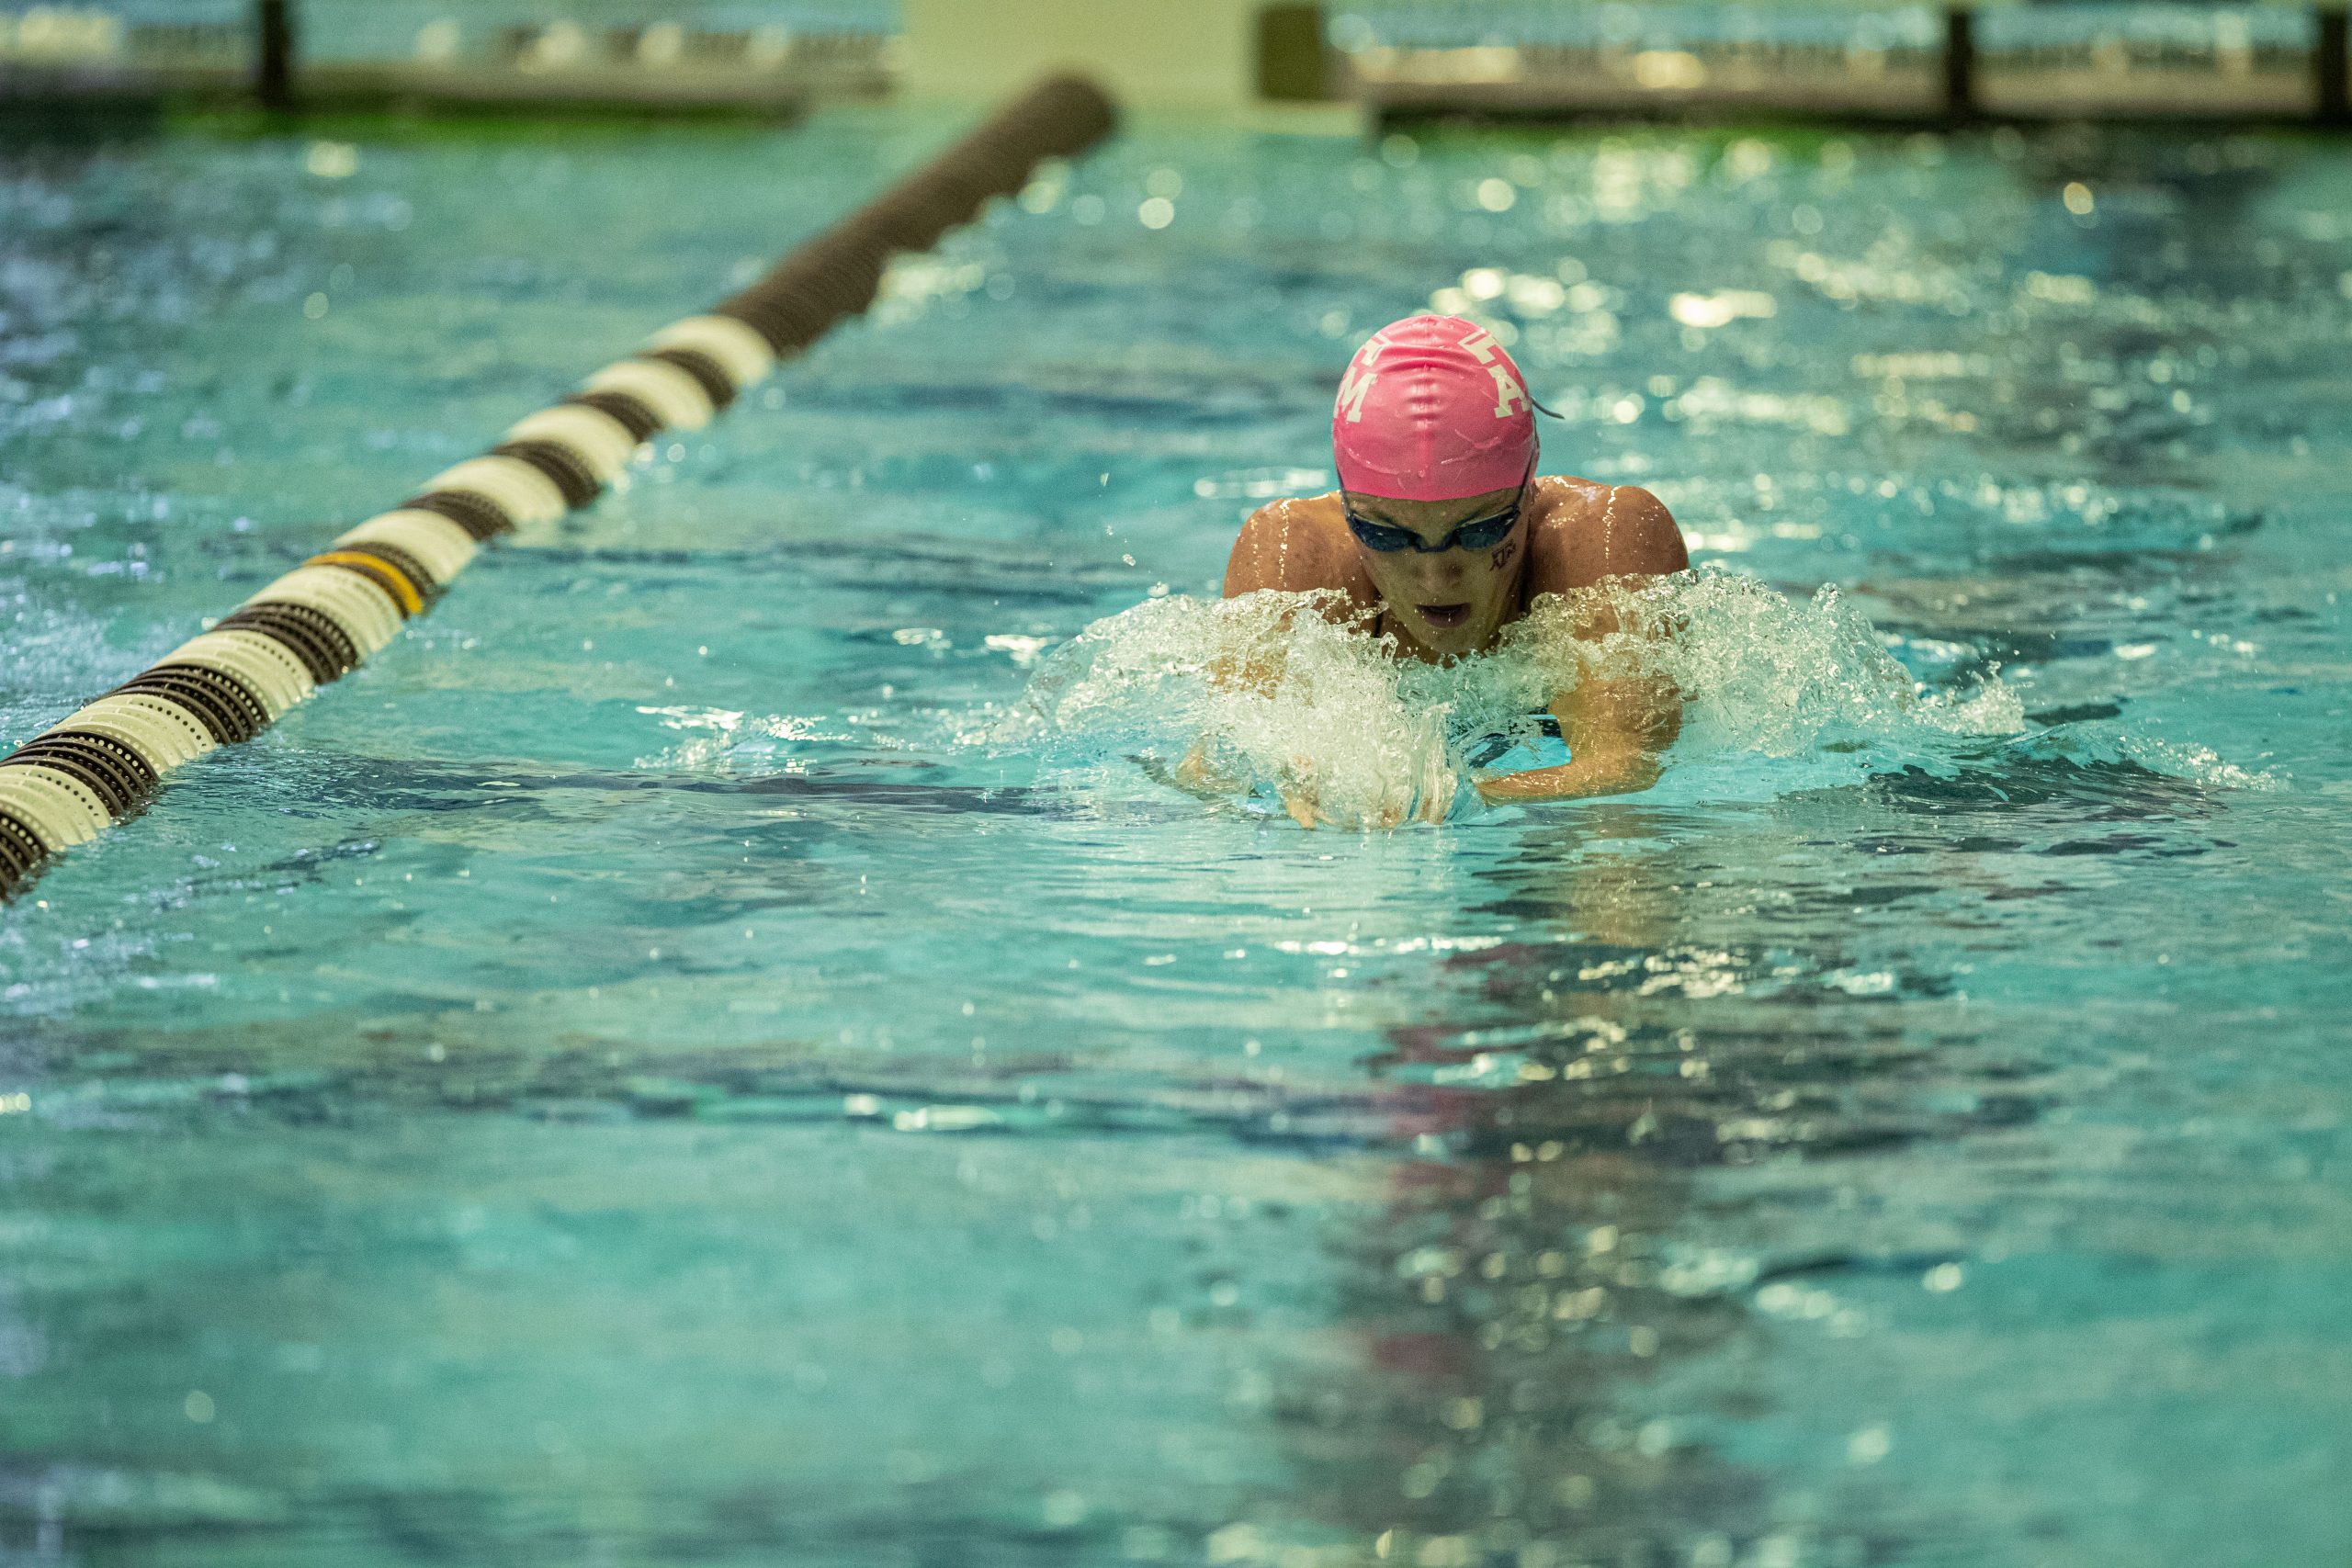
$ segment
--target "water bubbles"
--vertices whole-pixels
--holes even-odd
[[[1886,1458],[1892,1449],[1892,1436],[1885,1425],[1872,1425],[1855,1432],[1849,1439],[1847,1450],[1849,1462],[1857,1466],[1872,1465]]]
[[[358,148],[351,143],[323,140],[311,142],[305,152],[304,168],[311,175],[323,179],[345,179],[356,174],[359,164]]]
[[[1725,152],[1722,164],[1726,179],[1737,185],[1758,177],[1772,170],[1778,155],[1773,146],[1769,142],[1752,138],[1746,138],[1734,142]]]
[[[1677,293],[1669,301],[1669,315],[1681,325],[1705,329],[1717,329],[1741,319],[1770,319],[1777,314],[1777,302],[1771,295],[1755,290],[1724,289],[1712,294]]]

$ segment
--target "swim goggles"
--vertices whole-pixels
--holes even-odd
[[[1436,544],[1426,543],[1412,530],[1363,519],[1342,504],[1344,516],[1353,536],[1367,548],[1383,554],[1410,549],[1421,553],[1440,553],[1458,547],[1472,550],[1487,549],[1499,544],[1513,530],[1524,508],[1526,490],[1523,480],[1519,500],[1505,511],[1459,525]]]

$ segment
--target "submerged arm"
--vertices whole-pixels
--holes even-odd
[[[1489,802],[1559,799],[1637,792],[1648,788],[1661,775],[1661,756],[1679,732],[1680,698],[1670,683],[1657,678],[1583,679],[1551,705],[1571,753],[1571,761],[1558,766],[1504,774],[1478,782],[1479,794]]]
[[[1550,705],[1572,756],[1566,764],[1485,778],[1476,787],[1488,802],[1572,798],[1637,792],[1650,787],[1661,773],[1663,754],[1679,733],[1680,694],[1662,676],[1630,676],[1581,678]],[[1544,566],[1533,586],[1537,593],[1567,592],[1615,579],[1634,582],[1688,569],[1688,555],[1679,528],[1665,506],[1645,490],[1622,486],[1611,492],[1598,518],[1588,515],[1572,523],[1573,534],[1559,550],[1544,552]],[[1614,614],[1598,608],[1575,629],[1578,637],[1595,641],[1620,629]]]

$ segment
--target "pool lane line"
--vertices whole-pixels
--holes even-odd
[[[349,672],[394,639],[405,621],[427,610],[485,544],[521,525],[548,523],[594,501],[656,433],[702,428],[772,370],[872,303],[893,254],[925,251],[998,197],[1019,192],[1043,160],[1080,155],[1115,129],[1115,107],[1091,82],[1068,76],[1046,79],[836,226],[797,247],[763,277],[710,310],[663,327],[637,353],[597,370],[571,396],[514,423],[488,451],[437,474],[401,505],[362,523],[144,671],[87,705],[0,760],[0,901],[24,889],[52,857],[141,809],[171,770],[218,747],[250,739],[322,685]]]

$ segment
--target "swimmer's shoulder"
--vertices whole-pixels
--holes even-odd
[[[1667,507],[1654,494],[1638,486],[1614,486],[1571,476],[1540,476],[1536,482],[1537,494],[1531,544],[1531,592],[1562,592],[1592,585],[1609,577],[1665,575],[1688,569],[1689,558],[1680,529]]]
[[[1259,509],[1246,520],[1230,557],[1223,591],[1226,597],[1268,589],[1288,592],[1337,589],[1357,595],[1365,586],[1337,491],[1320,495],[1273,502]]]

